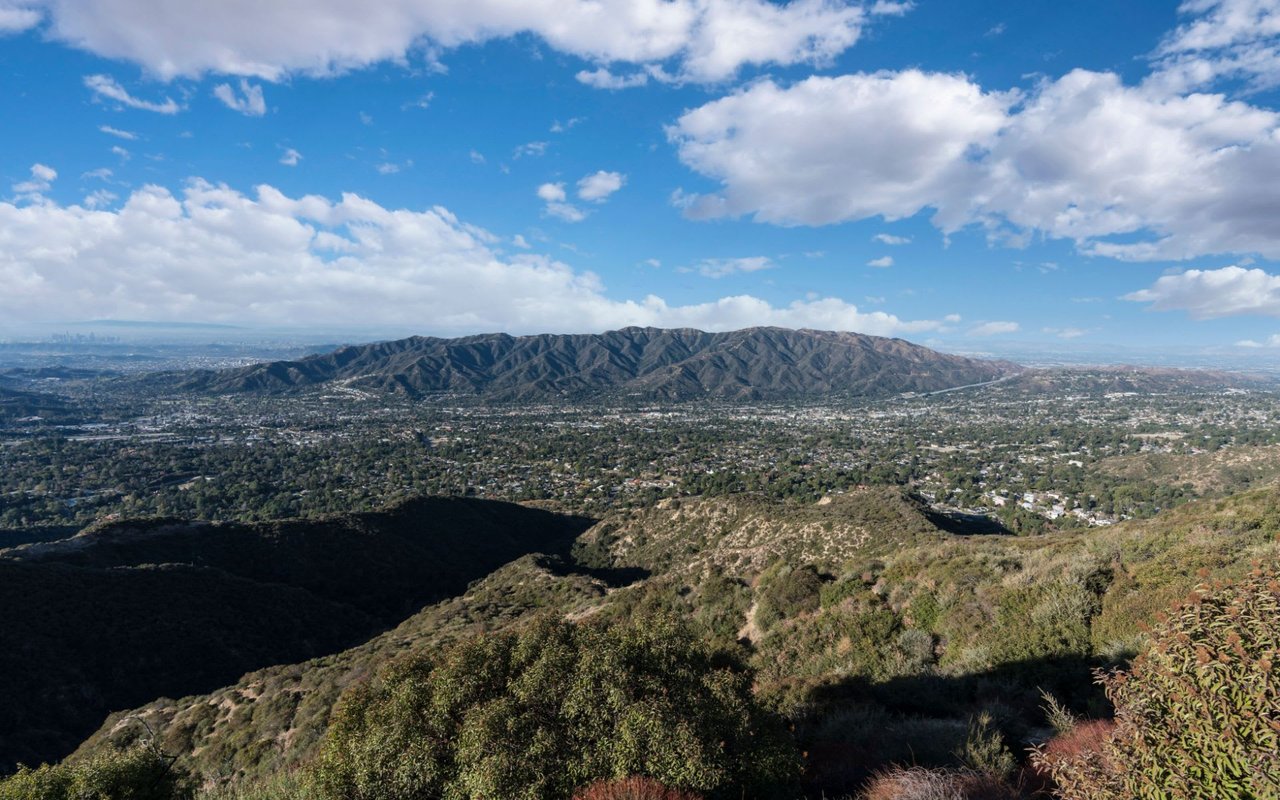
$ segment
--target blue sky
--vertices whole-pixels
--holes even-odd
[[[1193,0],[1183,3],[768,0],[434,0],[225,2],[183,8],[150,0],[0,0],[0,335],[94,319],[220,323],[368,338],[416,333],[595,331],[635,324],[726,329],[761,324],[855,330],[974,352],[1126,346],[1280,355],[1280,0]]]

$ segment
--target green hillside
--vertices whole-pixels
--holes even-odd
[[[685,500],[607,517],[579,538],[572,557],[526,556],[488,575],[458,597],[431,606],[360,647],[295,665],[259,670],[214,693],[156,702],[137,710],[181,763],[211,781],[259,779],[310,761],[318,751],[331,710],[344,692],[392,669],[404,658],[436,653],[481,633],[517,629],[546,614],[601,625],[658,613],[689,620],[701,637],[743,660],[755,674],[755,697],[788,720],[806,759],[804,776],[810,789],[831,796],[852,791],[874,770],[892,763],[954,764],[979,713],[991,714],[1003,745],[1017,754],[1046,733],[1040,690],[1049,690],[1078,714],[1105,715],[1109,708],[1092,682],[1091,667],[1123,662],[1141,647],[1144,625],[1205,578],[1241,576],[1253,561],[1280,556],[1280,494],[1268,489],[1186,505],[1152,519],[1105,528],[1027,537],[951,534],[909,494],[867,489],[804,506],[747,496]],[[117,713],[79,750],[79,758],[138,739],[145,728]]]

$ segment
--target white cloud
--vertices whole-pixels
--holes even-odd
[[[769,257],[757,257],[729,258],[704,259],[695,267],[699,274],[705,277],[716,279],[736,274],[750,273],[773,268],[775,265]]]
[[[882,215],[889,220],[912,216],[944,194],[977,184],[977,171],[967,158],[974,149],[989,145],[1005,121],[1012,97],[986,93],[963,76],[909,72],[810,78],[785,88],[768,79],[685,113],[668,131],[684,164],[724,184],[719,195],[685,197],[687,215],[697,219],[752,214],[756,220],[786,225],[818,225]]]
[[[49,190],[58,173],[52,168],[40,163],[36,163],[30,167],[30,179],[12,184],[12,189],[17,195],[26,199],[38,200],[42,193]]]
[[[412,108],[425,109],[429,108],[431,103],[434,99],[435,94],[433,91],[429,91],[412,100],[408,101],[401,106],[402,110],[406,110]]]
[[[171,98],[167,97],[161,102],[154,102],[142,100],[133,96],[110,76],[99,74],[84,77],[84,84],[99,97],[110,99],[130,108],[149,111],[167,115],[175,114],[182,110],[181,106]]]
[[[579,222],[586,218],[586,214],[576,207],[567,202],[567,195],[564,182],[540,184],[535,193],[545,204],[544,211],[547,215],[561,219],[568,222]]]
[[[1246,269],[1239,266],[1229,266],[1213,270],[1187,270],[1178,274],[1161,276],[1151,287],[1125,295],[1123,299],[1138,302],[1150,303],[1153,310],[1163,311],[1180,310],[1197,319],[1204,319],[1240,315],[1280,316],[1280,276],[1270,274],[1259,268]]]
[[[893,266],[895,260],[890,256],[886,256],[888,255],[867,261],[867,266],[878,268],[887,268]]]
[[[536,193],[539,198],[547,202],[564,202],[566,198],[564,183],[546,183],[542,184],[537,188]]]
[[[296,166],[303,158],[302,154],[297,150],[293,148],[287,148],[280,158],[279,163],[288,166]]]
[[[586,218],[586,214],[574,205],[566,203],[554,202],[548,202],[545,207],[545,213],[550,216],[558,218],[568,222],[574,223],[582,221]]]
[[[1280,86],[1280,5],[1273,0],[1188,0],[1179,6],[1179,12],[1193,17],[1165,37],[1156,53],[1156,70],[1147,81],[1165,91],[1181,92],[1205,87],[1222,80],[1242,80],[1253,92]]]
[[[137,134],[133,132],[112,127],[108,125],[101,125],[98,129],[102,132],[115,137],[132,141],[138,138]]]
[[[132,156],[129,150],[117,145],[111,147],[111,153],[115,155],[123,161],[128,161]]]
[[[114,193],[104,189],[98,189],[88,195],[84,198],[83,203],[86,208],[93,209],[104,207],[116,200],[119,197]]]
[[[1053,335],[1060,339],[1069,340],[1082,337],[1086,335],[1090,332],[1082,328],[1068,327],[1064,328],[1044,327],[1041,332],[1048,334]]]
[[[42,18],[42,14],[34,8],[21,5],[13,6],[7,5],[0,6],[0,35],[17,33],[28,30],[39,24]]]
[[[622,188],[626,181],[626,176],[620,173],[601,170],[593,174],[583,177],[577,184],[577,195],[581,200],[600,203]]]
[[[1273,334],[1265,340],[1261,342],[1254,340],[1247,339],[1236,342],[1234,346],[1245,348],[1280,348],[1280,334]]]
[[[1020,326],[1017,322],[1003,321],[988,321],[975,326],[969,330],[968,336],[981,337],[1014,333],[1020,331]]]
[[[113,172],[110,168],[102,167],[82,173],[81,177],[85,178],[102,180],[107,181],[113,176]]]
[[[526,240],[524,236],[520,234],[517,234],[511,238],[512,244],[517,247],[523,249],[530,249],[531,247],[530,243]]]
[[[239,83],[239,92],[229,84],[225,83],[217,85],[213,91],[214,96],[231,109],[248,116],[263,116],[266,112],[266,107],[263,90],[260,85],[254,85],[243,79]]]
[[[513,152],[513,158],[517,159],[526,156],[539,157],[544,155],[549,145],[547,141],[533,141],[517,146]]]
[[[0,201],[0,318],[16,321],[93,319],[194,320],[247,324],[367,327],[367,308],[379,308],[379,324],[445,334],[485,331],[593,331],[630,325],[687,326],[718,330],[764,325],[850,330],[882,335],[898,335],[939,329],[938,320],[904,320],[885,312],[865,312],[835,297],[818,298],[777,306],[745,294],[686,305],[670,305],[657,295],[631,300],[612,300],[597,277],[546,257],[524,254],[504,259],[489,248],[497,238],[438,207],[422,210],[387,208],[352,193],[335,200],[312,195],[292,198],[265,184],[250,195],[195,179],[178,195],[154,184],[135,190],[113,210],[45,203],[21,206]]]
[[[650,76],[647,72],[639,71],[626,75],[619,75],[615,74],[605,67],[599,67],[594,70],[581,70],[574,76],[579,82],[591,87],[601,89],[616,90],[641,86],[647,84]]]
[[[1131,260],[1184,259],[1211,253],[1254,252],[1280,258],[1280,114],[1212,94],[1166,95],[1148,87],[1126,87],[1115,74],[1077,70],[1041,84],[1027,97],[985,91],[967,77],[910,71],[811,78],[785,88],[766,80],[685,113],[667,132],[686,165],[722,184],[719,193],[673,197],[691,219],[751,215],[759,221],[785,225],[819,225],[876,217],[894,220],[932,208],[934,224],[948,234],[973,223],[985,226],[992,238],[1022,245],[1033,232],[1073,241],[1085,253]]]
[[[873,240],[880,243],[892,246],[896,246],[908,244],[912,241],[909,237],[904,237],[883,233],[874,236]]]
[[[469,154],[469,157],[472,163],[477,164],[483,164],[487,162],[485,156],[476,150],[472,149]]]
[[[292,73],[329,74],[385,61],[403,61],[414,51],[432,53],[466,44],[528,33],[541,37],[550,47],[604,65],[617,62],[641,65],[671,65],[685,81],[716,82],[730,79],[745,65],[827,64],[858,41],[866,25],[877,15],[900,15],[910,4],[877,2],[868,6],[854,0],[793,0],[785,4],[760,0],[382,0],[373,14],[364,4],[294,0],[259,3],[207,3],[158,6],[151,0],[46,0],[50,13],[49,35],[102,56],[135,62],[164,79],[212,72],[277,81]]]

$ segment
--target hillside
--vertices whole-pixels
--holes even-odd
[[[895,489],[870,489],[828,503],[797,505],[747,495],[710,499],[694,498],[644,512],[624,512],[599,523],[580,537],[574,553],[579,563],[564,558],[527,556],[494,572],[457,597],[426,608],[368,643],[339,654],[298,665],[268,668],[245,676],[233,686],[206,695],[154,702],[141,710],[167,747],[203,773],[258,773],[278,759],[287,764],[307,758],[323,731],[328,712],[345,686],[375,672],[402,653],[428,651],[464,635],[507,628],[545,610],[577,618],[603,613],[619,613],[652,588],[665,592],[674,580],[701,583],[705,567],[750,579],[777,559],[810,560],[834,567],[857,555],[880,553],[919,541],[937,542],[946,535],[933,525],[915,502]],[[84,753],[108,741],[121,742],[138,736],[142,728],[116,714],[83,749]]]
[[[197,523],[163,520],[118,523],[88,529],[72,538],[0,550],[0,674],[14,676],[0,687],[0,765],[52,759],[65,755],[113,710],[136,705],[161,695],[180,696],[225,685],[251,669],[333,653],[388,628],[430,603],[462,593],[468,584],[528,552],[559,553],[586,525],[579,520],[505,503],[438,497],[407,503],[385,512],[252,525]]]
[[[1014,365],[948,355],[900,340],[849,333],[761,328],[722,333],[633,327],[597,335],[543,335],[514,337],[501,333],[450,339],[420,337],[344,348],[296,361],[271,362],[233,370],[186,373],[148,381],[174,381],[181,390],[211,393],[254,392],[282,393],[312,386],[337,384],[356,389],[418,397],[434,395],[480,396],[502,402],[611,396],[674,400],[705,398],[755,400],[823,395],[878,396],[935,390],[993,380],[1010,372]]]
[[[31,392],[0,386],[0,425],[11,423],[21,420],[31,420],[60,422],[73,421],[78,417],[78,411],[63,399],[46,393]]]
[[[573,619],[621,619],[662,608],[688,618],[725,646],[740,648],[757,671],[759,696],[789,718],[810,758],[806,779],[829,795],[848,791],[877,766],[904,760],[928,765],[950,763],[973,715],[997,703],[1010,742],[1026,741],[1042,725],[1040,688],[1048,689],[1082,712],[1101,713],[1089,668],[1125,658],[1139,644],[1142,624],[1203,579],[1198,575],[1239,576],[1252,560],[1280,555],[1280,492],[1255,491],[1220,501],[1192,503],[1150,520],[1096,530],[1032,537],[947,534],[911,496],[873,488],[815,504],[782,503],[751,496],[682,500],[657,509],[613,514],[579,537],[574,562],[558,557],[525,556],[472,585],[465,594],[423,609],[395,629],[335,656],[256,671],[213,693],[153,702],[138,711],[158,731],[162,745],[210,780],[263,775],[308,760],[325,728],[328,712],[346,687],[384,670],[403,655],[431,652],[463,636],[509,628],[547,612]],[[142,727],[118,713],[79,750],[82,756],[141,736]]]

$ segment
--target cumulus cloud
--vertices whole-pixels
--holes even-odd
[[[912,216],[944,195],[977,185],[979,173],[968,157],[975,148],[988,147],[1005,122],[1012,96],[987,93],[963,76],[912,71],[808,78],[787,88],[767,79],[685,113],[667,132],[685,165],[724,184],[719,195],[683,197],[686,214],[694,219],[751,214],[759,221],[788,225],[819,225],[877,216],[894,219]]]
[[[691,219],[749,215],[759,221],[785,225],[820,225],[876,217],[894,220],[931,208],[933,223],[947,234],[976,223],[985,227],[993,239],[1021,245],[1033,232],[1074,241],[1083,253],[1133,260],[1184,259],[1210,253],[1249,252],[1280,258],[1280,114],[1212,94],[1168,95],[1147,86],[1126,87],[1116,74],[1078,70],[1042,83],[1027,96],[987,91],[966,76],[909,71],[813,78],[785,87],[766,80],[684,113],[667,131],[685,165],[721,184],[714,194],[676,194],[674,199]]]
[[[1153,310],[1163,311],[1180,310],[1197,319],[1242,315],[1280,316],[1280,275],[1272,275],[1259,268],[1245,268],[1235,265],[1213,270],[1187,270],[1178,274],[1161,276],[1151,287],[1125,295],[1124,300],[1148,303]]]
[[[302,154],[297,150],[293,148],[287,148],[279,159],[279,163],[288,166],[296,166],[303,158]]]
[[[34,8],[28,6],[3,4],[0,8],[0,35],[17,33],[31,29],[40,23],[42,16],[40,12]]]
[[[1020,331],[1020,326],[1018,323],[1009,321],[989,321],[976,325],[968,331],[968,336],[981,337],[1014,333]]]
[[[448,334],[484,331],[592,331],[629,325],[688,326],[721,330],[757,325],[822,328],[890,335],[937,330],[942,324],[931,320],[905,320],[883,311],[865,312],[838,298],[815,298],[779,306],[746,294],[686,305],[671,305],[656,295],[633,300],[612,300],[597,276],[543,256],[526,253],[503,259],[491,247],[500,239],[438,207],[422,210],[387,208],[353,193],[335,200],[313,195],[291,197],[265,184],[250,195],[195,179],[178,194],[153,184],[134,191],[113,210],[47,203],[20,205],[0,201],[0,286],[0,317],[16,321],[116,318],[152,320],[201,320],[242,324],[367,326],[367,308],[379,308],[380,323]]]
[[[580,199],[591,202],[601,203],[624,186],[626,179],[624,174],[600,170],[579,180],[577,184],[577,195]]]
[[[547,202],[562,202],[566,200],[566,194],[563,181],[560,183],[545,183],[540,185],[536,191],[537,196],[541,199]]]
[[[568,202],[564,182],[557,183],[545,183],[539,186],[536,192],[537,196],[545,202],[544,211],[547,215],[561,219],[568,222],[579,222],[586,218],[585,213]]]
[[[263,116],[266,112],[266,107],[263,90],[260,85],[254,85],[243,79],[239,83],[239,90],[226,83],[216,85],[213,91],[214,96],[230,109],[249,116]]]
[[[178,113],[183,108],[171,98],[166,97],[160,102],[153,102],[140,99],[134,96],[110,76],[99,74],[84,77],[84,83],[97,97],[113,100],[124,106],[135,109],[170,115]]]
[[[890,256],[878,257],[867,262],[867,266],[878,268],[887,268],[893,266],[895,260]]]
[[[212,72],[277,81],[294,72],[324,75],[390,60],[402,60],[415,50],[431,52],[529,32],[553,48],[604,65],[617,62],[644,65],[671,64],[684,81],[715,82],[731,78],[745,65],[825,64],[856,43],[874,16],[903,14],[911,4],[836,0],[628,0],[382,0],[373,14],[362,4],[309,0],[161,5],[145,0],[43,0],[50,12],[49,35],[102,56],[133,61],[164,79]]]

